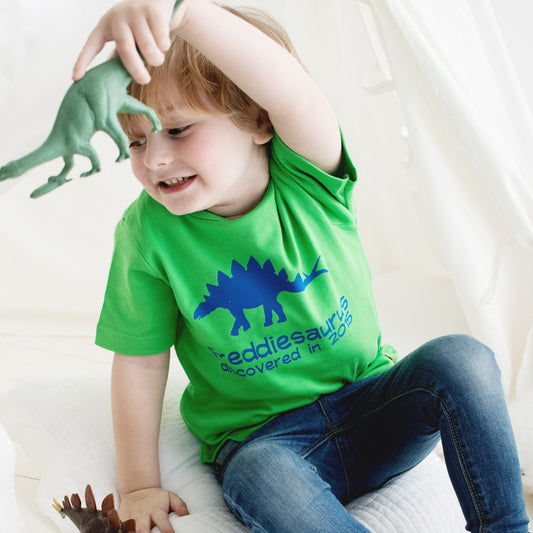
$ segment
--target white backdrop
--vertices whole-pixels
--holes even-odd
[[[403,110],[410,153],[408,161],[409,177],[414,184],[413,199],[418,204],[421,220],[428,224],[441,251],[473,333],[491,346],[499,356],[506,388],[524,396],[533,383],[533,172],[533,119],[531,111],[531,96],[522,80],[530,81],[531,71],[521,70],[522,78],[517,74],[519,63],[513,60],[498,18],[489,0],[452,0],[445,2],[424,3],[417,0],[372,0],[369,4],[373,18],[366,23],[375,30],[373,41],[380,64],[383,79],[393,85]],[[516,44],[517,33],[507,33],[508,40]]]
[[[472,12],[492,13],[486,0],[467,2],[373,0],[366,5],[356,0],[245,0],[237,2],[266,8],[288,28],[304,62],[332,101],[361,178],[356,193],[362,235],[374,275],[382,280],[377,290],[394,301],[382,312],[386,320],[404,320],[416,329],[416,320],[428,312],[442,316],[442,334],[453,324],[463,325],[497,351],[508,394],[528,389],[533,382],[533,246],[527,247],[532,213],[527,211],[532,187],[531,149],[520,142],[531,138],[530,121],[533,86],[527,50],[532,50],[533,39],[525,21],[532,20],[533,8],[527,0],[493,0],[498,19],[472,18]],[[92,141],[102,161],[102,173],[76,180],[35,201],[28,194],[62,167],[59,160],[40,166],[23,177],[0,184],[0,248],[0,333],[92,334],[105,287],[115,225],[122,212],[139,191],[126,163],[115,164],[116,148],[101,132]],[[35,149],[49,133],[60,101],[70,83],[71,67],[87,35],[111,2],[100,0],[0,0],[0,165]],[[456,107],[463,93],[469,98],[460,110],[467,111],[473,100],[490,120],[482,127],[475,117],[467,125]],[[515,183],[526,212],[513,212],[506,165],[511,152]],[[86,159],[78,158],[72,177],[88,168]],[[486,70],[472,71],[477,58]],[[503,140],[512,152],[501,151],[498,142]],[[466,37],[478,35],[475,48]],[[428,309],[416,309],[422,298]],[[436,9],[426,13],[425,3]]]

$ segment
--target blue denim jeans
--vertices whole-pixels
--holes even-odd
[[[423,460],[441,439],[449,474],[463,511],[468,531],[490,533],[527,533],[528,529],[517,451],[501,385],[499,368],[491,351],[472,337],[459,335],[439,338],[422,346],[385,373],[355,382],[306,406],[285,413],[258,430],[241,443],[229,440],[216,457],[215,473],[222,486],[227,506],[254,532],[282,533],[361,533],[369,531],[345,510],[344,504],[361,495],[378,488],[394,477],[412,468]]]

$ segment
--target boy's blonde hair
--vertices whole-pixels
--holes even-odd
[[[179,98],[179,105],[184,105],[201,112],[213,112],[213,109],[227,115],[239,128],[252,133],[273,133],[273,127],[266,111],[237,87],[234,83],[203,55],[174,32],[171,36],[171,46],[165,57],[165,63],[158,67],[147,66],[151,76],[150,84],[142,85],[132,81],[128,89],[129,94],[157,111],[162,122],[165,123],[165,113],[172,114],[173,109],[168,107],[169,103],[168,91],[162,94],[161,88],[170,89],[174,87]],[[297,53],[286,31],[274,18],[262,11],[250,8],[239,10],[224,5],[223,8],[253,25],[286,49],[299,60]],[[145,116],[132,114],[118,114],[123,129],[130,138],[136,138],[140,132],[147,129],[141,127],[146,120]]]

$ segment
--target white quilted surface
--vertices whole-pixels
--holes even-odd
[[[4,428],[0,424],[0,515],[3,525],[8,531],[13,532],[21,530],[18,526],[20,517],[15,497],[14,484],[15,460],[15,451],[14,446]]]
[[[51,507],[53,497],[59,499],[74,492],[83,493],[86,484],[92,484],[98,503],[107,493],[115,491],[113,442],[109,405],[108,376],[96,374],[57,378],[53,382],[41,380],[21,383],[0,398],[0,420],[18,446],[25,448],[28,455],[38,456],[45,469],[42,473],[38,502],[41,510],[53,520],[59,530],[66,533],[76,531],[70,522],[62,519]],[[459,533],[464,531],[464,521],[443,464],[436,455],[432,455],[416,468],[391,482],[377,492],[367,495],[349,504],[348,509],[367,527],[374,533]],[[174,375],[169,381],[161,434],[161,461],[164,486],[177,492],[187,503],[191,514],[186,517],[171,517],[176,533],[222,533],[247,532],[246,528],[234,518],[224,504],[220,489],[213,476],[210,468],[199,463],[199,443],[187,430],[179,416],[177,406],[185,380]]]

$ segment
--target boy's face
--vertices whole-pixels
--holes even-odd
[[[235,218],[248,212],[260,202],[265,192],[269,177],[268,162],[265,144],[272,137],[268,134],[254,134],[240,129],[226,116],[182,108],[172,112],[169,122],[163,124],[163,130],[156,133],[144,132],[131,142],[130,148],[133,173],[150,196],[174,214],[179,215],[205,210],[227,218]]]

